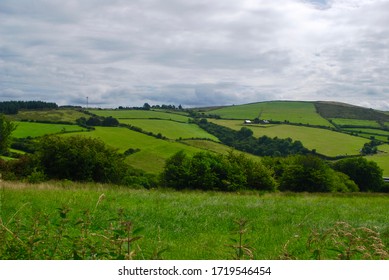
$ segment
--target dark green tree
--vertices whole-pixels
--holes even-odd
[[[348,175],[359,187],[360,191],[367,192],[379,192],[383,186],[383,170],[378,166],[376,162],[368,160],[362,157],[358,157],[356,158],[350,158],[344,159],[337,161],[334,165],[334,169]]]
[[[38,144],[38,148],[36,154],[37,159],[40,164],[43,171],[49,178],[58,179],[67,179],[77,181],[92,181],[101,182],[120,183],[126,174],[128,167],[124,160],[124,156],[120,154],[116,150],[105,145],[105,143],[98,139],[76,136],[68,137],[48,136],[41,139]]]
[[[9,147],[12,133],[16,128],[16,125],[10,121],[2,114],[0,114],[0,154],[7,152],[8,148]]]
[[[282,174],[280,178],[280,190],[284,191],[307,192],[333,192],[337,191],[348,192],[358,190],[354,183],[342,174],[339,174],[332,169],[325,161],[314,155],[297,155],[284,160]]]

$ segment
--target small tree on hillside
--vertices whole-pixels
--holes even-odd
[[[10,144],[10,139],[12,132],[16,129],[16,125],[11,122],[7,119],[5,117],[3,114],[0,114],[0,154],[6,153]]]

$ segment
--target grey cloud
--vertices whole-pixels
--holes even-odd
[[[0,5],[0,98],[50,99],[64,104],[75,103],[82,105],[86,97],[100,106],[141,105],[145,102],[158,103],[175,103],[189,106],[235,104],[275,99],[333,99],[356,104],[361,102],[389,110],[386,100],[389,89],[388,75],[389,19],[386,12],[389,8],[389,1],[314,0],[242,1],[227,0],[223,1],[136,0],[130,1],[120,0],[50,1],[46,0],[26,1],[1,0]]]

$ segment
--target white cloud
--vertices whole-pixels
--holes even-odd
[[[173,103],[193,106],[233,104],[275,99],[310,100],[335,100],[359,105],[368,104],[372,107],[388,110],[389,75],[389,19],[387,15],[389,1],[373,0],[354,1],[348,0],[298,0],[262,1],[252,0],[236,1],[232,0],[220,1],[138,0],[128,1],[120,0],[50,1],[46,0],[26,1],[1,0],[0,5],[0,100],[40,98],[65,104],[72,103],[84,104],[86,96],[93,102],[102,106],[141,105],[145,102],[156,103]]]

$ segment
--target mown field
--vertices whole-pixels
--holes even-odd
[[[328,156],[333,157],[341,155],[357,155],[363,146],[369,140],[329,130],[310,127],[289,125],[244,125],[242,121],[226,120],[210,120],[213,122],[236,130],[240,130],[242,126],[250,128],[253,132],[255,137],[259,137],[265,135],[271,137],[286,138],[290,137],[294,140],[298,140],[302,142],[304,146],[311,150],[315,148],[318,153]]]
[[[12,136],[17,138],[36,137],[52,134],[63,133],[82,131],[86,130],[77,125],[55,124],[38,123],[32,122],[22,122],[16,121],[13,123],[17,125],[16,129],[13,133]]]
[[[240,105],[226,107],[219,109],[208,111],[208,113],[218,115],[222,118],[227,119],[238,119],[242,120],[247,119],[252,119],[258,118],[264,120],[282,121],[280,122],[288,121],[292,123],[298,123],[331,127],[333,127],[333,125],[317,113],[314,104],[310,102],[299,102],[277,101],[273,101],[271,102],[265,102]]]
[[[351,239],[348,244],[347,234],[363,234],[355,228],[365,227],[379,234],[374,240],[381,239],[386,248],[389,244],[389,196],[376,194],[305,194],[276,193],[264,194],[248,193],[244,194],[204,192],[179,192],[164,190],[135,190],[95,184],[79,184],[67,182],[49,183],[31,186],[19,183],[9,183],[3,182],[1,186],[1,221],[0,242],[1,258],[6,258],[18,253],[31,259],[71,259],[75,257],[87,259],[117,258],[113,251],[119,243],[122,252],[127,252],[129,245],[135,259],[146,259],[157,258],[171,260],[206,259],[233,259],[238,256],[232,247],[237,245],[239,238],[237,221],[246,220],[247,224],[242,227],[245,231],[243,245],[249,249],[254,259],[308,259],[317,258],[319,251],[321,259],[337,259],[340,253],[345,252],[349,244],[352,250],[356,239]],[[338,231],[338,236],[333,237],[339,241],[338,248],[325,238],[324,232],[330,233],[337,222],[346,222],[350,227],[341,227],[345,232],[343,237]],[[120,238],[127,236],[128,232],[139,239],[130,244],[120,242]],[[354,252],[349,257],[359,259],[361,255]],[[7,252],[4,247],[14,245],[14,249]],[[365,239],[366,247],[373,238]],[[312,246],[307,248],[310,237]],[[250,258],[247,254],[240,258]]]
[[[366,156],[366,159],[374,161],[383,169],[383,174],[385,177],[389,177],[389,144],[384,144],[386,145],[381,145],[377,148],[379,149],[379,153],[374,155]]]

